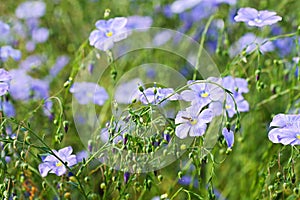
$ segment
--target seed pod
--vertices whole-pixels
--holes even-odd
[[[64,198],[67,199],[71,199],[71,193],[70,192],[66,192],[64,195]]]
[[[159,181],[160,183],[163,179],[163,177],[164,176],[160,175],[157,177]]]
[[[183,173],[184,172],[180,171],[178,173],[178,178],[181,179],[183,175]]]
[[[100,186],[101,189],[104,190],[106,189],[106,184],[105,183],[101,183]]]
[[[143,86],[140,85],[138,88],[140,92],[144,92],[144,90]]]

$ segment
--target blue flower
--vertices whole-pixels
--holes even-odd
[[[222,133],[222,134],[224,137],[228,147],[229,148],[231,149],[234,143],[234,135],[233,131],[226,129],[228,128],[223,128]]]
[[[248,87],[248,83],[247,83],[246,79],[240,78],[234,78],[231,76],[227,76],[222,79],[223,80],[222,84],[224,88],[228,89],[230,91],[236,96],[239,94],[248,93],[249,91]]]
[[[156,104],[160,102],[162,100],[166,98],[167,98],[166,101],[172,101],[177,100],[179,99],[179,95],[174,92],[174,89],[170,88],[150,87],[152,88],[148,88],[142,92],[140,92],[138,99],[144,104]]]
[[[198,136],[202,136],[205,133],[207,126],[206,124],[210,122],[213,118],[214,115],[212,110],[211,109],[207,109],[203,110],[200,114],[201,109],[202,108],[196,105],[188,108],[184,111],[179,111],[175,119],[175,124],[177,125],[175,131],[176,136],[182,139],[186,138],[189,134],[192,137]]]
[[[14,99],[19,100],[25,100],[25,101],[30,99],[31,91],[31,83],[32,79],[31,77],[27,75],[25,70],[15,69],[14,70],[10,70],[10,72],[12,76],[12,80],[10,84],[10,93]]]
[[[233,100],[229,94],[226,95],[225,104],[225,109],[228,114],[228,115],[231,119],[237,112],[238,109],[239,112],[248,112],[249,110],[249,103],[244,99],[242,95],[236,95],[234,98],[237,105],[237,110],[236,111],[235,104]],[[221,115],[223,110],[224,110],[223,103],[224,102],[217,101],[210,103],[209,108],[212,109],[214,111],[215,115]]]
[[[131,16],[127,18],[128,20],[127,25],[126,23],[126,28],[129,29],[133,30],[134,29],[143,29],[140,31],[143,31],[151,27],[153,21],[151,17],[147,16],[140,16],[134,15],[136,16]]]
[[[49,30],[46,28],[37,28],[33,30],[31,34],[32,34],[32,40],[37,43],[43,43],[47,41],[49,36]]]
[[[83,150],[84,151],[81,151],[76,154],[76,158],[77,162],[78,163],[82,162],[84,158],[86,160],[88,158],[89,154],[87,151]]]
[[[234,116],[237,112],[235,106],[234,100],[235,100],[238,112],[248,112],[249,110],[249,104],[244,98],[242,95],[243,93],[247,93],[249,92],[248,85],[247,81],[245,79],[241,78],[234,78],[231,76],[227,76],[222,79],[222,86],[226,89],[233,93],[233,95],[234,101],[232,98],[229,94],[226,94],[225,99],[225,110],[227,111],[228,115],[230,118]],[[216,115],[221,115],[223,110],[224,110],[224,99],[220,99],[219,101],[215,101],[210,104],[209,107],[213,110]]]
[[[193,84],[194,81],[189,81],[186,83],[190,86],[188,87],[192,90],[186,90],[181,93],[181,97],[183,100],[192,102],[192,105],[197,104],[202,105],[200,106],[205,106],[212,102],[212,101],[217,99],[220,94],[222,94],[222,89],[216,85],[215,84],[207,83],[197,83]],[[218,81],[211,78],[208,79],[215,82],[217,82]]]
[[[2,96],[6,94],[9,89],[9,84],[12,78],[12,77],[9,72],[3,69],[0,69],[0,96]]]
[[[1,102],[0,100],[0,106],[1,104],[0,110],[2,107],[4,114],[8,117],[14,117],[15,115],[15,111],[14,107],[12,103],[8,101],[5,101]]]
[[[229,4],[231,5],[236,4],[236,0],[178,0],[171,4],[170,8],[173,13],[180,13],[184,12],[184,11],[199,5],[200,4],[204,3],[205,4],[210,4],[214,6],[224,3]],[[199,13],[200,15],[202,14],[200,13]]]
[[[101,130],[100,137],[103,142],[106,143],[110,141],[111,138],[112,140],[112,142],[116,144],[123,140],[123,136],[126,131],[128,130],[127,128],[127,124],[123,121],[117,121],[119,122],[114,122],[111,124],[106,128],[104,128]],[[110,129],[114,131],[111,134]]]
[[[248,33],[243,36],[236,42],[231,46],[229,50],[229,54],[231,58],[237,55],[243,51],[244,49],[247,55],[251,53],[258,48],[261,53],[264,54],[264,53],[273,51],[275,48],[275,47],[271,41],[266,41],[268,40],[257,37],[252,33]]]
[[[270,125],[271,130],[268,135],[269,140],[273,142],[274,143],[280,143],[286,145],[300,145],[300,131],[299,133],[300,127],[300,114],[287,115],[283,114],[277,114],[273,119]]]
[[[87,104],[92,102],[93,103],[99,105],[103,105],[105,102],[109,97],[105,89],[97,84],[90,82],[76,82],[71,86],[70,90],[71,94],[72,92],[79,103],[80,104]]]
[[[108,20],[109,21],[104,20],[100,20],[96,22],[95,27],[96,25],[97,30],[92,31],[89,37],[89,41],[91,46],[93,46],[98,49],[104,51],[106,51],[112,48],[114,44],[114,42],[117,42],[127,38],[128,33],[126,27],[125,27],[127,23],[127,19],[123,17],[118,17]]]
[[[4,46],[0,47],[0,60],[4,61],[3,62],[7,61],[9,57],[13,58],[16,62],[17,61],[21,59],[21,53],[20,51],[15,49],[10,46],[6,45],[8,46]]]
[[[9,35],[10,31],[10,26],[7,24],[1,21],[0,22],[0,41],[3,40],[5,41],[7,36]]]
[[[56,150],[52,150],[55,155],[60,158],[64,163],[61,162],[60,160],[53,155],[49,155],[47,156],[43,159],[43,163],[39,164],[38,169],[39,167],[39,171],[42,177],[46,177],[48,174],[49,173],[53,173],[57,175],[58,176],[60,176],[66,173],[67,170],[65,164],[66,162],[68,167],[75,166],[73,165],[77,164],[77,160],[75,155],[71,155],[73,150],[71,146],[58,150],[60,151],[57,152]]]
[[[53,78],[54,77],[69,63],[69,59],[70,60],[68,56],[64,55],[65,56],[61,56],[56,59],[56,63],[54,64],[50,70],[50,74]]]
[[[119,85],[117,87],[114,93],[115,93],[115,95],[114,97],[117,102],[117,103],[128,104],[132,103],[133,99],[140,97],[139,96],[139,92],[138,87],[143,84],[141,80],[138,78],[134,79],[133,79],[127,82],[122,83]]]
[[[267,10],[257,11],[256,9],[247,7],[245,8],[239,8],[237,16],[236,15],[234,19],[236,22],[244,22],[248,24],[249,26],[253,26],[262,27],[267,25],[271,25],[277,23],[277,22],[282,20],[282,17],[278,16],[276,12],[272,12]]]
[[[26,1],[28,2],[21,3],[17,8],[15,12],[16,16],[21,19],[36,18],[40,18],[40,17],[44,16],[46,9],[46,4],[42,1]]]
[[[294,114],[290,115],[282,114],[277,114],[273,119],[270,125],[270,127],[283,128],[295,128],[300,121],[300,115]]]
[[[35,100],[39,100],[48,98],[49,96],[49,82],[45,80],[36,79],[32,79],[31,82],[31,89],[33,93],[33,94],[32,98]]]
[[[20,63],[20,68],[24,69],[26,71],[30,71],[34,69],[38,69],[40,67],[45,63],[46,59],[46,57],[39,55],[32,55],[30,56],[29,56],[24,60]]]

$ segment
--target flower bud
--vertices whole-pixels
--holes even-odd
[[[67,199],[71,199],[71,193],[70,192],[66,192],[64,195],[64,198]]]
[[[69,128],[69,122],[68,121],[64,121],[63,124],[63,128],[64,126],[65,133],[67,133]]]
[[[124,177],[124,182],[126,185],[130,177],[130,173],[129,172],[125,172],[124,175],[123,179]]]

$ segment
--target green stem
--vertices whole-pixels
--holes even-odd
[[[205,27],[203,32],[201,38],[200,44],[197,57],[196,64],[193,76],[193,80],[196,80],[197,72],[199,68],[200,62],[200,60],[202,52],[204,45],[206,35],[209,27],[215,17],[215,15],[212,15],[208,20]]]

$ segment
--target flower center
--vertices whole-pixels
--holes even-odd
[[[113,34],[113,32],[111,31],[107,32],[106,35],[107,37],[111,37]]]
[[[197,124],[197,120],[195,119],[191,119],[190,122],[191,125],[196,125]]]
[[[298,135],[296,136],[299,141],[300,139],[300,134],[296,134]]]
[[[204,98],[208,97],[210,95],[206,92],[202,92],[204,93],[201,93],[201,97]]]
[[[57,162],[56,165],[58,167],[62,166],[63,165],[62,162]]]
[[[230,109],[231,107],[231,105],[226,104],[225,107],[226,109]]]
[[[263,21],[261,19],[257,18],[255,18],[254,21],[258,23],[261,23]]]
[[[182,115],[182,118],[188,120],[191,125],[193,125],[197,124],[197,119],[195,119],[188,117],[183,117]]]

